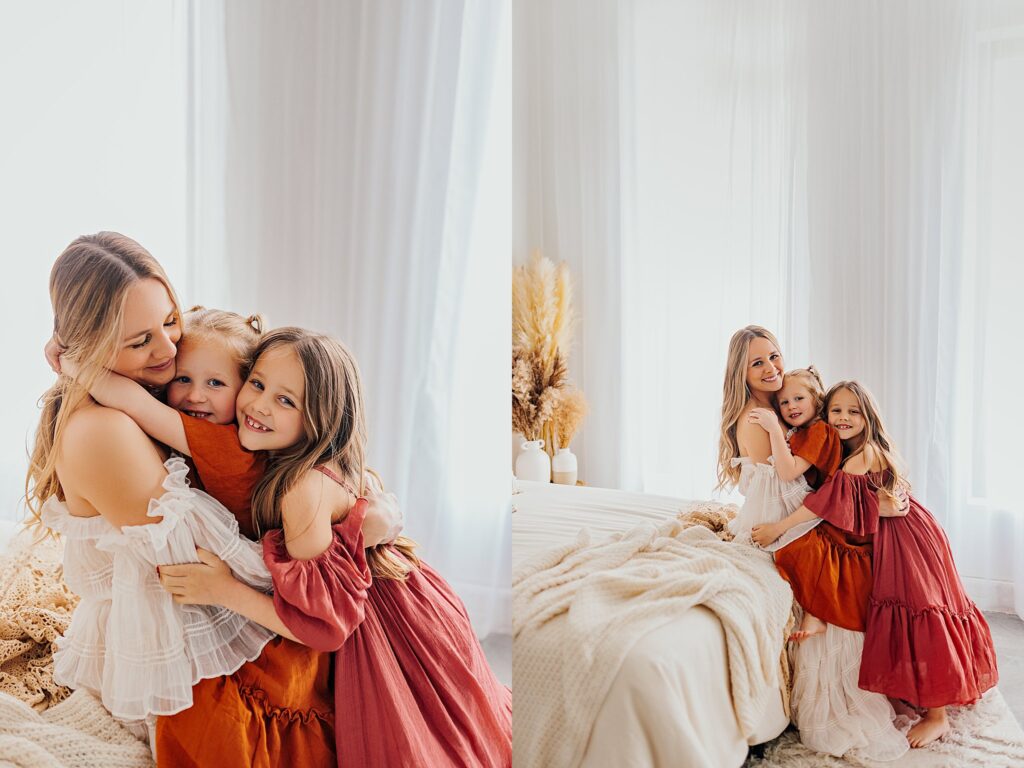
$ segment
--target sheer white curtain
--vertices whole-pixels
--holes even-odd
[[[0,25],[0,88],[4,101],[4,118],[0,122],[0,204],[4,225],[0,287],[0,399],[4,403],[0,442],[0,521],[21,519],[27,455],[39,418],[37,400],[55,378],[42,359],[42,348],[53,329],[47,279],[54,259],[77,235],[110,229],[135,237],[159,259],[180,291],[184,292],[185,200],[185,29],[183,8],[170,0],[133,3],[120,0],[99,0],[91,3],[5,4]]]
[[[531,169],[517,186],[516,238],[517,259],[539,246],[577,268],[583,319],[581,354],[569,364],[594,406],[581,439],[581,475],[587,482],[705,499],[712,494],[722,374],[728,337],[736,328],[753,321],[777,331],[790,367],[815,362],[828,380],[857,377],[874,391],[909,467],[915,491],[947,527],[965,582],[984,608],[1020,609],[1024,531],[1020,503],[1006,492],[1004,455],[1014,455],[1004,411],[1021,376],[1009,370],[1009,251],[1020,239],[1019,157],[1021,87],[1013,33],[1020,6],[947,2],[662,2],[639,0],[597,7],[566,1],[521,6],[516,50],[538,50],[516,91],[528,107],[517,121],[543,138],[516,147],[518,165]],[[570,79],[572,50],[605,50],[612,63]],[[575,120],[604,144],[566,130]],[[583,203],[564,202],[576,190]]]
[[[370,461],[405,504],[408,534],[420,543],[423,557],[447,577],[465,601],[479,635],[510,629],[507,356],[492,340],[510,335],[507,193],[508,112],[506,3],[464,2],[239,2],[221,3],[191,2],[194,51],[193,161],[190,269],[196,302],[266,313],[271,325],[297,324],[335,334],[350,346],[361,366],[367,400]]]

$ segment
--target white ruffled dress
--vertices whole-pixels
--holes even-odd
[[[905,719],[895,718],[893,708],[885,696],[859,689],[858,680],[864,635],[829,624],[825,632],[790,646],[794,671],[791,699],[793,723],[799,728],[801,743],[821,753],[880,762],[896,760],[909,750],[905,733],[911,723]],[[729,526],[736,540],[754,547],[750,532],[756,524],[779,521],[798,509],[811,490],[803,476],[789,482],[779,479],[771,457],[768,464],[757,464],[747,457],[733,459],[733,465],[742,467],[738,488],[744,496],[744,504]],[[797,525],[765,549],[772,553],[807,533],[822,521],[819,517]]]
[[[44,506],[41,520],[65,539],[64,577],[67,584],[81,599],[66,633],[57,641],[54,662],[54,681],[74,689],[85,688],[95,692],[112,715],[127,722],[154,722],[155,716],[173,714],[192,706],[192,686],[200,680],[233,673],[246,662],[256,659],[275,634],[245,617],[219,606],[177,605],[159,582],[156,566],[198,562],[196,547],[212,551],[229,565],[238,580],[267,593],[273,585],[259,544],[241,536],[234,516],[211,496],[189,487],[186,477],[189,468],[179,456],[164,462],[168,473],[161,498],[150,500],[148,515],[163,519],[151,524],[116,528],[101,517],[74,517],[63,503],[52,497]]]
[[[752,528],[763,523],[777,523],[799,508],[811,489],[802,475],[791,481],[783,481],[776,472],[773,457],[769,457],[767,464],[754,463],[749,457],[732,458],[732,466],[740,466],[739,492],[744,496],[744,504],[729,525],[729,529],[737,542],[757,547],[751,537]],[[777,540],[763,549],[770,552],[774,552],[807,533],[822,521],[819,517],[794,526]]]

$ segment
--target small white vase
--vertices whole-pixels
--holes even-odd
[[[552,481],[557,484],[570,485],[575,485],[577,481],[578,469],[577,457],[571,452],[569,448],[559,448],[552,460]]]
[[[516,460],[516,477],[520,480],[543,482],[551,482],[551,460],[547,453],[543,450],[544,440],[524,441],[521,447],[521,452]]]

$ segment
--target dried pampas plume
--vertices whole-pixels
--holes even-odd
[[[512,373],[513,430],[520,432],[529,440],[545,439],[545,450],[552,454],[557,447],[568,447],[586,412],[586,402],[581,393],[569,387],[566,360],[574,327],[571,279],[565,262],[556,265],[536,251],[527,265],[516,267],[513,274]]]
[[[587,403],[583,393],[578,390],[572,389],[564,392],[560,399],[559,406],[554,415],[554,428],[559,448],[568,448],[575,434],[582,423],[588,409]]]

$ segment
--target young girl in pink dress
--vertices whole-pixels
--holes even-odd
[[[178,602],[225,605],[315,649],[333,652],[334,730],[338,766],[415,766],[508,768],[511,764],[511,692],[494,677],[459,598],[435,571],[412,554],[412,542],[401,540],[365,553],[361,525],[367,509],[366,440],[361,382],[355,360],[337,340],[296,328],[281,328],[264,336],[255,351],[253,365],[234,405],[238,424],[231,441],[218,439],[218,460],[248,452],[267,456],[266,471],[252,490],[252,515],[273,582],[275,616],[267,616],[261,595],[240,583],[218,559],[202,552],[203,565],[161,567],[161,581]],[[231,729],[238,703],[223,699],[228,687],[202,684],[196,689],[194,707],[157,724],[157,754],[169,764],[236,764],[240,757],[209,742],[210,722],[221,720]],[[198,466],[214,456],[197,457],[198,442],[191,445]]]
[[[957,573],[948,540],[933,516],[911,496],[906,514],[887,517],[879,515],[878,489],[894,497],[900,486],[906,487],[893,446],[882,422],[879,410],[868,390],[854,380],[834,384],[825,400],[829,422],[838,430],[844,445],[844,466],[816,492],[805,499],[803,507],[778,524],[770,524],[754,534],[770,541],[813,514],[857,536],[874,535],[873,579],[859,680],[860,687],[902,700],[925,712],[923,718],[907,735],[912,747],[921,747],[948,732],[946,706],[971,704],[997,683],[998,675],[994,646],[986,620],[967,595]]]

